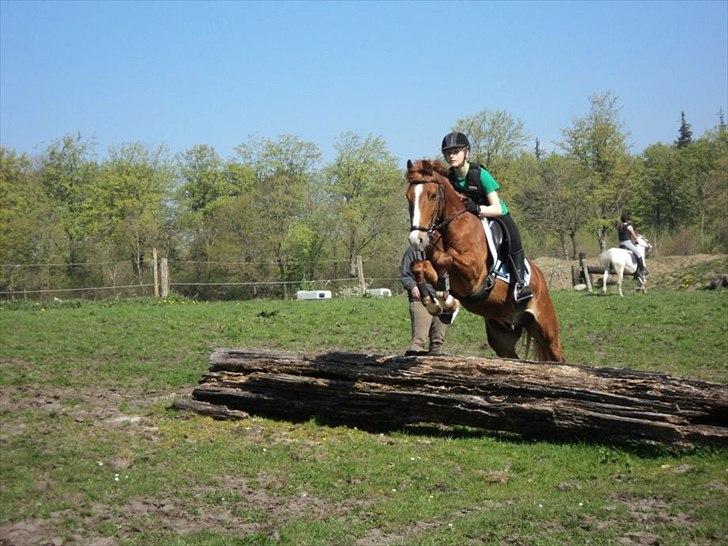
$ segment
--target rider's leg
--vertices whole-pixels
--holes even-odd
[[[649,272],[646,266],[645,255],[645,249],[641,246],[636,246],[637,250],[638,271],[644,274],[648,274]]]
[[[525,282],[526,269],[525,266],[525,258],[519,232],[510,214],[500,217],[500,219],[508,231],[510,249],[509,247],[511,266],[511,272],[514,278],[515,286],[515,297],[517,302],[524,301],[533,297],[533,293],[531,289]]]

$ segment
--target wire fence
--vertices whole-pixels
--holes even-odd
[[[254,262],[234,260],[162,260],[167,261],[166,289],[172,293],[200,300],[241,300],[261,298],[293,298],[298,290],[330,290],[336,295],[344,296],[358,294],[369,288],[386,288],[395,293],[402,291],[398,275],[399,264],[359,260],[359,269],[355,269],[349,259],[317,261],[315,269],[302,261],[261,259]],[[149,260],[142,263],[127,260],[116,261],[53,263],[0,264],[0,300],[59,298],[100,299],[159,295],[165,278],[160,278],[159,264]]]

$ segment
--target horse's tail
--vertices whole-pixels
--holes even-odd
[[[548,289],[544,275],[537,265],[532,262],[532,279],[535,295],[535,314],[527,312],[524,317],[524,324],[526,332],[530,335],[531,339],[526,339],[527,351],[533,345],[538,361],[565,361],[559,335],[559,326],[554,305],[548,293]]]
[[[609,250],[607,250],[603,252],[598,256],[597,260],[600,266],[606,269],[611,267],[611,256]]]

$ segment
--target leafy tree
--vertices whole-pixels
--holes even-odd
[[[482,163],[497,179],[509,162],[515,159],[525,147],[528,137],[522,122],[505,111],[501,110],[484,110],[457,120],[453,129],[467,134],[471,144],[471,160]]]
[[[714,140],[716,151],[716,157],[712,168],[708,172],[708,182],[706,186],[706,197],[704,211],[704,230],[708,233],[714,245],[714,249],[724,253],[728,252],[728,222],[726,222],[726,215],[728,211],[728,132],[723,123],[713,134],[705,135],[707,139]]]
[[[590,201],[583,198],[584,188],[584,177],[581,167],[574,159],[553,153],[538,163],[530,178],[535,181],[519,194],[517,199],[524,223],[529,229],[536,233],[553,235],[558,241],[563,257],[575,259],[578,251],[577,234],[593,214]]]
[[[132,258],[137,277],[140,283],[146,249],[157,245],[161,238],[165,216],[164,201],[170,190],[173,177],[172,170],[164,156],[164,149],[149,150],[137,142],[110,149],[108,160],[102,165],[98,176],[87,190],[88,198],[84,204],[82,215],[85,223],[98,241],[107,247],[107,252],[121,259]]]
[[[626,141],[627,135],[619,116],[618,98],[611,92],[590,96],[590,111],[583,117],[577,118],[571,127],[564,130],[564,140],[561,144],[567,155],[578,163],[582,170],[585,184],[583,198],[588,201],[595,212],[591,225],[596,234],[599,245],[602,250],[606,249],[608,232],[613,228],[615,219],[623,208],[633,184],[633,162],[628,152]]]
[[[300,232],[300,226],[305,225],[313,208],[315,167],[320,157],[320,152],[315,144],[303,141],[292,135],[283,135],[277,141],[253,139],[236,147],[236,151],[242,160],[242,165],[249,167],[256,174],[257,182],[253,191],[257,221],[251,236],[256,243],[260,245],[260,254],[271,256],[277,265],[279,277],[286,278],[289,270],[288,252],[291,243],[287,240]]]
[[[261,139],[251,136],[248,141],[239,145],[235,149],[243,164],[252,168],[260,180],[264,180],[274,176],[284,175],[291,177],[298,177],[308,175],[314,171],[316,165],[320,159],[320,151],[314,143],[306,142],[293,135],[283,135],[277,140]]]
[[[0,254],[3,264],[0,274],[0,286],[3,290],[23,287],[36,288],[49,282],[50,271],[32,264],[44,263],[62,260],[64,255],[65,237],[37,175],[26,155],[18,155],[13,151],[0,146]]]
[[[689,220],[694,204],[693,196],[687,179],[681,169],[679,153],[674,147],[656,143],[646,148],[642,155],[642,164],[639,188],[630,206],[645,228],[652,230],[653,242],[658,249],[665,233],[674,232],[677,227]]]
[[[686,120],[684,111],[681,111],[681,123],[679,129],[678,137],[674,144],[678,148],[683,148],[689,145],[692,141],[692,130],[690,124]]]
[[[178,156],[176,167],[178,182],[176,197],[178,206],[175,225],[180,239],[179,252],[194,262],[192,270],[186,269],[180,273],[186,281],[203,283],[229,278],[231,274],[244,278],[249,271],[238,264],[230,267],[226,264],[207,263],[230,261],[230,257],[237,257],[240,262],[255,254],[255,250],[243,242],[249,237],[257,213],[251,204],[257,181],[256,175],[251,167],[232,161],[223,161],[211,146],[196,145]],[[195,294],[202,297],[221,296],[220,288],[198,287]],[[247,229],[247,236],[239,234],[240,229]]]
[[[186,209],[194,212],[204,210],[206,206],[223,196],[228,194],[222,161],[212,147],[205,145],[197,145],[182,153],[178,163],[181,182],[181,200]]]
[[[721,176],[716,170],[725,149],[725,131],[710,132],[679,151],[681,174],[689,184],[694,202],[702,247],[706,249],[708,238],[706,227],[708,220],[708,211],[711,207],[711,190],[714,190],[713,184],[717,181],[720,188]],[[725,210],[722,216],[725,220]]]
[[[98,166],[92,156],[92,144],[82,139],[81,134],[68,135],[50,145],[41,161],[40,172],[40,181],[51,201],[54,210],[60,220],[60,224],[66,236],[67,244],[66,260],[69,264],[68,275],[77,285],[83,285],[88,272],[77,263],[87,261],[89,249],[89,233],[82,214],[88,195],[88,191],[98,171]]]
[[[403,176],[395,158],[390,154],[382,138],[370,136],[363,138],[352,133],[344,133],[339,137],[335,146],[337,153],[336,159],[323,170],[325,189],[328,194],[339,240],[352,264],[357,254],[380,255],[384,254],[398,262],[404,238],[406,221],[404,199],[401,192]]]

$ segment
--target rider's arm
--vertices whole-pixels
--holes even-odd
[[[487,199],[488,205],[481,205],[479,209],[481,217],[496,217],[501,216],[508,211],[503,205],[499,198],[497,191],[501,187],[498,183],[486,169],[481,168],[480,178],[480,182]]]
[[[502,216],[502,208],[500,200],[497,191],[492,191],[486,195],[489,205],[481,205],[479,208],[481,217],[497,217]]]
[[[633,226],[629,225],[628,224],[627,229],[630,235],[632,242],[637,243],[637,236]]]

